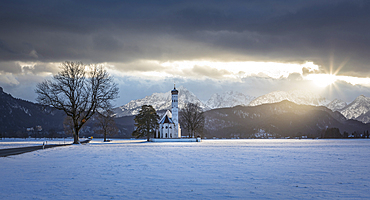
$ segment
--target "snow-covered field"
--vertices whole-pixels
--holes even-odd
[[[65,138],[67,139],[59,138],[54,139],[46,138],[36,138],[38,139],[32,138],[23,139],[19,138],[2,138],[0,141],[0,149],[11,148],[15,148],[32,146],[36,146],[43,145],[43,143],[48,144],[64,144],[73,143],[73,138]],[[81,141],[83,140],[85,139],[81,139]]]
[[[370,199],[370,140],[283,140],[278,139],[244,140],[204,140],[200,143],[148,143],[142,140],[115,140],[109,143],[103,143],[99,140],[94,139],[92,143],[85,145],[75,145],[42,150],[14,156],[0,158],[0,175],[1,179],[0,192],[0,199],[226,199],[230,198],[237,199]]]

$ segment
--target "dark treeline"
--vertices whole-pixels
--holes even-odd
[[[368,130],[363,132],[359,132],[355,131],[350,134],[349,133],[345,131],[342,134],[339,129],[340,128],[329,128],[324,131],[322,131],[321,136],[321,138],[369,138],[369,132]]]
[[[283,137],[283,136],[276,134],[272,134],[267,132],[258,136],[254,133],[249,134],[245,133],[241,135],[239,131],[233,135],[226,136],[224,135],[216,135],[211,132],[204,130],[200,136],[203,138],[209,138],[209,139],[214,137],[219,138],[267,138],[306,138],[304,137],[311,138],[345,138],[349,139],[356,138],[370,138],[369,131],[360,132],[356,131],[349,133],[345,131],[341,132],[339,128],[327,128],[326,130],[322,130],[320,133],[316,133],[305,135],[299,132],[295,133],[288,134]],[[62,130],[49,129],[51,130],[44,130],[40,131],[32,130],[29,131],[25,130],[9,130],[5,132],[0,132],[0,138],[61,138],[72,137],[72,135],[65,132]],[[91,127],[88,126],[81,130],[81,137],[88,137],[92,136],[95,138],[102,138],[104,134],[100,134]],[[119,130],[118,132],[112,135],[109,135],[109,138],[132,138],[131,134],[127,133],[123,131]],[[186,130],[183,130],[183,135],[188,133]]]
[[[5,132],[0,132],[0,139],[3,138],[63,138],[72,137],[72,135],[71,134],[67,134],[63,131],[58,131],[51,129],[53,130],[43,131],[30,131],[22,130],[12,131],[12,130]],[[105,136],[102,134],[96,133],[93,131],[86,131],[82,130],[81,133],[80,137],[87,137],[102,138]],[[108,137],[111,138],[131,138],[131,136],[121,132],[117,132],[119,133],[109,135]]]

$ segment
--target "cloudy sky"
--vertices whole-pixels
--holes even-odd
[[[18,98],[35,101],[36,95],[34,91],[36,84],[58,72],[60,63],[64,61],[81,61],[87,64],[102,64],[114,77],[120,88],[120,97],[116,102],[117,107],[135,99],[142,98],[155,92],[165,92],[171,90],[174,82],[187,88],[202,100],[206,100],[214,93],[232,90],[255,96],[259,96],[273,91],[308,90],[316,92],[329,99],[339,98],[350,102],[359,95],[370,96],[370,2],[353,0],[294,0],[278,1],[274,0],[228,1],[153,1],[137,0],[133,1],[93,0],[66,1],[46,0],[2,0],[0,4],[0,85],[7,92]]]

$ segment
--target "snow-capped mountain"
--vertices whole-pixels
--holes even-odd
[[[277,91],[266,94],[256,98],[248,105],[251,106],[255,106],[270,103],[275,103],[280,102],[284,100],[287,100],[296,103],[296,104],[309,105],[319,106],[327,104],[328,102],[327,100],[319,95],[315,94],[311,92],[298,90],[294,90],[294,91],[287,92],[283,91]]]
[[[334,100],[330,102],[330,103],[326,105],[326,107],[333,111],[337,111],[342,109],[347,106],[347,103],[339,99],[334,99]]]
[[[365,123],[369,123],[370,121],[370,97],[366,97],[363,95],[358,96],[355,100],[339,111],[342,114],[348,119],[353,119],[364,122]]]
[[[152,105],[154,109],[159,110],[163,110],[170,109],[171,107],[171,94],[170,89],[168,92],[164,93],[153,93],[153,94],[142,99],[133,100],[126,104],[120,107],[114,109],[114,113],[115,112],[117,117],[128,116],[134,115],[138,114],[140,110],[142,105]],[[203,103],[191,92],[185,88],[181,86],[180,87],[176,89],[179,91],[179,109],[183,108],[185,104],[189,102],[194,103],[198,103],[203,110],[208,110],[209,108]]]
[[[220,94],[217,93],[212,95],[208,101],[206,103],[207,106],[212,109],[219,108],[229,107],[233,107],[239,105],[248,105],[255,97],[250,96],[239,92],[232,91],[228,91]]]

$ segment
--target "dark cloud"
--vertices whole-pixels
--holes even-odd
[[[350,59],[341,70],[341,74],[370,75],[367,68],[370,41],[368,21],[370,20],[370,1],[302,1],[290,0],[277,2],[268,0],[260,1],[189,1],[177,3],[172,1],[34,1],[15,1],[1,1],[0,21],[2,25],[0,32],[0,56],[2,60],[17,61],[48,61],[81,60],[87,62],[129,62],[140,59],[170,60],[183,59],[217,59],[296,62],[312,61],[329,70],[331,57],[334,57],[334,68],[338,68],[346,57]]]
[[[326,68],[329,66],[330,55],[334,55],[335,64],[340,65],[343,58],[349,57],[350,61],[342,68],[343,73],[366,72],[370,43],[368,22],[370,17],[370,3],[365,1],[299,1],[293,0],[277,1],[189,1],[177,3],[169,1],[65,1],[2,1],[0,16],[2,27],[0,34],[0,55],[3,60],[20,60],[24,61],[35,60],[49,61],[80,60],[94,62],[124,62],[137,59],[192,59],[203,58],[265,60],[287,62],[301,62],[312,60]]]
[[[370,61],[370,34],[370,2],[361,0],[291,0],[279,1],[271,0],[249,1],[236,0],[226,1],[130,1],[109,0],[105,1],[96,0],[66,1],[53,0],[45,1],[6,0],[0,2],[0,72],[16,74],[22,73],[21,67],[14,63],[18,61],[42,63],[61,62],[66,60],[79,61],[86,63],[116,63],[119,71],[166,71],[166,69],[157,64],[142,63],[143,60],[156,60],[162,62],[180,60],[257,61],[268,61],[298,63],[312,61],[321,67],[320,72],[329,72],[331,67],[335,70],[340,68],[339,75],[370,76],[368,65]],[[57,67],[45,64],[37,64],[34,66],[24,67],[23,71],[38,75],[45,72],[56,73]],[[190,71],[195,75],[213,78],[222,77],[221,71],[213,71],[204,67],[197,66]],[[283,81],[275,86],[276,82],[261,78],[246,81],[254,86],[254,91],[258,91],[258,84],[270,85],[272,89],[285,86]],[[289,81],[296,80],[299,76],[291,75]],[[310,72],[304,69],[304,75]]]

